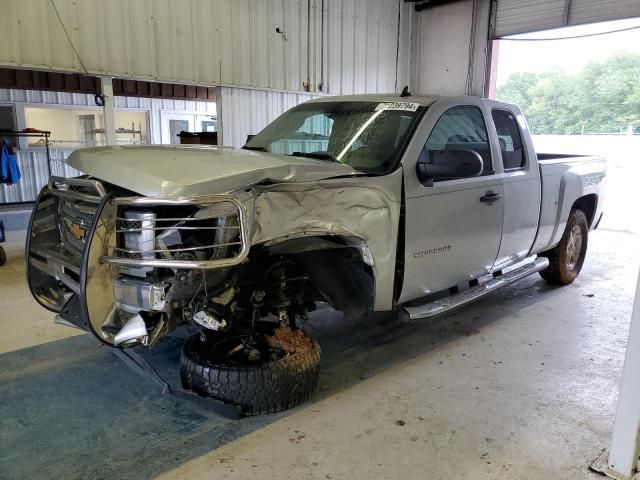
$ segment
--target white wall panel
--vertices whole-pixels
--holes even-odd
[[[325,57],[326,61],[326,77],[327,91],[331,94],[347,94],[377,92],[393,92],[404,86],[396,87],[396,65],[398,34],[398,17],[400,8],[410,15],[412,6],[403,2],[388,1],[345,0],[343,1],[331,1],[325,17],[325,29],[327,37]]]
[[[395,89],[399,8],[410,12],[411,6],[399,0],[247,0],[53,0],[80,57],[90,73],[164,81],[301,91],[309,75],[311,90],[315,90],[323,75],[328,92],[332,94],[390,91]],[[0,27],[4,35],[0,47],[0,65],[81,72],[82,66],[72,50],[50,0],[0,0]],[[324,69],[320,71],[320,57],[323,44]],[[324,31],[320,28],[324,3]],[[278,27],[284,34],[275,33]]]
[[[490,0],[477,0],[476,5],[476,17],[475,46],[471,56],[469,46],[472,28],[473,0],[466,0],[427,9],[417,14],[417,27],[414,37],[413,53],[414,93],[444,95],[483,95],[485,80],[485,66],[489,20]],[[467,79],[470,61],[472,65],[471,74],[467,92]]]

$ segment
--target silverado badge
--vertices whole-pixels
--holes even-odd
[[[69,226],[69,231],[73,237],[77,239],[77,240],[81,240],[85,237],[86,230],[80,226],[81,225],[75,223],[71,223]]]

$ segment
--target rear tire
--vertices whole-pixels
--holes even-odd
[[[0,246],[0,266],[1,266],[5,265],[7,260],[6,253],[2,246]]]
[[[539,254],[539,256],[549,258],[549,266],[540,272],[541,277],[550,283],[560,285],[566,285],[571,283],[576,279],[580,272],[583,265],[587,250],[588,238],[588,224],[586,216],[581,210],[573,209],[570,213],[563,236],[558,244],[555,248]]]
[[[199,333],[188,339],[183,346],[180,368],[183,387],[199,394],[241,407],[244,416],[278,412],[295,406],[307,400],[318,384],[321,351],[318,343],[307,337],[309,347],[286,355],[276,360],[254,365],[233,365],[215,362],[208,359],[206,344],[201,341]]]

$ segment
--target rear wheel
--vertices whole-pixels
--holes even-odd
[[[572,283],[577,277],[583,265],[586,254],[588,241],[588,223],[585,214],[581,210],[573,209],[570,214],[561,240],[555,248],[539,254],[540,256],[549,258],[549,265],[546,269],[541,271],[540,274],[544,279],[553,284],[566,285]]]
[[[0,248],[0,266],[4,266],[7,260],[7,259],[5,251],[1,245]]]

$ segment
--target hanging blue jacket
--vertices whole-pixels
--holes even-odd
[[[0,155],[0,183],[11,185],[19,182],[21,178],[21,175],[15,152],[7,140],[3,138]]]

